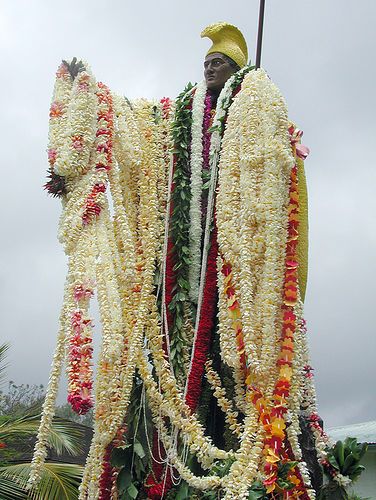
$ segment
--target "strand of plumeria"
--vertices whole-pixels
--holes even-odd
[[[287,404],[290,395],[291,381],[293,372],[292,367],[294,356],[294,347],[297,324],[297,313],[296,308],[298,291],[297,282],[297,273],[296,250],[298,231],[298,195],[296,166],[291,173],[288,238],[286,257],[286,268],[284,284],[284,320],[281,341],[281,349],[278,360],[279,370],[279,378],[275,386],[273,397],[273,409],[262,408],[261,420],[266,428],[266,435],[264,453],[266,457],[265,469],[266,477],[264,481],[268,493],[275,491],[286,494],[285,488],[281,489],[278,484],[278,467],[281,461],[286,463],[290,458],[289,449],[287,444],[285,431],[286,425],[285,421],[288,409]],[[301,495],[305,498],[313,498],[302,483],[299,471],[294,467],[288,473],[287,478],[290,482],[289,494],[293,493]],[[264,404],[262,396],[258,394],[256,402],[260,407]],[[290,401],[290,408],[294,416],[299,412],[299,406],[291,408],[291,398]],[[306,469],[304,475],[309,487],[310,481]]]
[[[57,339],[57,343],[53,359],[45,398],[42,409],[41,419],[38,431],[32,460],[30,473],[27,485],[29,490],[37,485],[41,478],[41,473],[43,465],[47,456],[48,445],[52,427],[52,423],[55,412],[55,407],[61,374],[65,357],[65,353],[67,330],[67,310],[72,300],[73,293],[72,273],[70,272],[72,267],[72,258],[70,258],[68,264],[68,270],[64,294],[64,300],[59,319],[60,327]]]
[[[260,471],[264,432],[262,427],[257,425],[257,419],[255,419],[256,409],[253,408],[248,416],[246,416],[244,423],[244,431],[240,440],[240,446],[234,457],[234,462],[231,467],[229,472],[222,481],[222,485],[224,489],[224,499],[229,500],[233,498],[238,498],[244,500],[248,498],[249,494],[248,490],[251,485],[258,476]]]
[[[225,290],[229,292],[229,296],[230,302],[229,304],[230,310],[235,317],[232,319],[238,320],[240,317],[240,306],[241,304],[242,318],[242,322],[238,321],[235,321],[235,329],[237,341],[238,349],[240,352],[241,360],[241,364],[243,364],[247,382],[248,385],[253,382],[252,380],[251,373],[249,370],[249,365],[248,367],[246,362],[244,367],[244,362],[248,358],[244,358],[243,352],[246,344],[252,345],[251,342],[244,342],[244,337],[247,335],[244,335],[244,323],[247,321],[247,314],[243,314],[243,310],[246,309],[246,305],[251,306],[252,304],[252,290],[247,289],[241,286],[240,291],[241,300],[239,303],[236,299],[233,291],[230,287]],[[263,416],[264,420],[264,426],[270,426],[270,419],[266,419],[267,401],[263,398],[259,388],[257,391],[251,386],[251,395],[253,391],[253,395],[252,400],[256,407],[259,413]],[[267,95],[263,96],[262,91],[269,93],[270,90],[266,88],[263,89],[264,82],[262,81],[266,76],[257,72],[253,75],[251,74],[249,78],[245,80],[245,83],[250,80],[257,80],[252,83],[257,85],[253,87],[257,89],[257,93],[258,97],[261,93],[261,97],[266,97],[260,100],[264,105],[268,103]],[[252,228],[252,215],[256,212],[255,208],[246,204],[243,199],[243,218],[244,216],[242,227],[244,232],[244,228]],[[257,177],[252,180],[251,178],[247,177],[247,172],[243,170],[242,179],[241,177],[242,185],[243,190],[246,185],[249,189],[246,191],[249,197],[249,192],[255,192],[255,185],[257,182]],[[273,154],[275,157],[275,148],[273,152],[274,144],[271,144],[269,148],[264,149],[266,145],[262,144],[263,149],[265,152],[266,159],[265,163],[266,171],[270,168],[273,168]],[[231,165],[231,160],[234,161],[234,155],[244,154],[242,152],[251,153],[251,151],[243,151],[245,150],[239,152],[236,147],[228,148],[227,152],[231,150],[232,158],[227,158],[225,153],[226,149],[225,144],[223,145],[224,159],[222,156],[222,161],[226,161],[226,163]],[[275,229],[280,229],[280,221],[283,216],[283,209],[285,205],[283,202],[281,207],[281,204],[278,212],[277,210],[277,215],[276,220],[274,224],[274,232],[272,226],[272,234],[274,239],[280,237],[275,231]],[[262,359],[265,355],[265,352],[270,352],[272,347],[273,342],[278,345],[278,338],[276,338],[276,335],[269,330],[269,332],[264,330],[264,333],[269,335],[269,346],[266,346],[266,349],[264,349],[264,353],[260,352]],[[274,186],[276,184],[280,188],[276,191],[279,192],[280,199],[284,200],[282,193],[287,190],[283,186],[285,182],[284,179],[285,176],[282,172],[282,183],[276,183],[276,179],[276,174],[270,175],[272,171],[268,175],[272,178]],[[221,241],[224,252],[229,252],[226,254],[231,256],[231,250],[234,250],[228,245],[228,241],[227,237],[230,236],[226,233],[221,235],[224,239]],[[275,324],[275,319],[273,320],[277,315],[273,311],[266,315],[266,319],[265,324],[268,326]],[[275,426],[275,434],[280,433],[284,424],[280,421],[284,419],[279,419],[276,417],[274,422]],[[265,134],[261,136],[261,141],[264,141],[270,134],[270,124],[265,122],[265,128],[262,132]],[[285,119],[281,120],[280,118],[276,121],[274,116],[272,122],[277,123],[279,127],[280,127],[279,131],[284,128],[284,123]],[[257,114],[258,113],[254,112],[254,116],[248,117],[248,123],[252,126],[255,122]],[[279,262],[281,259],[273,253],[273,247],[272,245],[270,251],[272,260]],[[248,259],[245,263],[243,258],[242,260],[242,266],[246,267],[249,262],[249,256],[243,252],[243,257],[248,258]],[[271,186],[267,184],[266,193],[270,196],[273,192]],[[253,169],[249,169],[254,171],[257,166],[258,160],[256,155],[255,161],[252,163]],[[280,103],[280,109],[276,111],[283,116],[285,115],[282,111],[283,107],[283,103]],[[233,270],[230,265],[227,271],[227,276],[231,276]],[[256,140],[252,141],[252,140],[248,142],[252,145],[250,147],[254,148],[256,144]],[[264,112],[262,115],[268,120],[268,115],[267,110],[263,110]],[[229,141],[234,143],[235,137],[230,136]],[[252,276],[249,272],[247,278],[250,283],[253,281],[249,281]],[[234,111],[236,113],[237,110],[234,102],[234,105],[231,111]],[[254,132],[246,136],[251,136],[251,140],[255,136]],[[273,206],[275,207],[279,206],[275,204],[279,200],[275,199]],[[287,164],[288,156],[284,158],[285,165]],[[279,141],[283,144],[285,142],[282,137]],[[275,457],[271,457],[274,458],[274,462],[270,461],[269,464],[272,464],[276,462]],[[252,230],[248,232],[248,238],[252,234]],[[250,336],[252,332],[248,331],[248,340]],[[248,87],[243,84],[243,91]],[[248,161],[253,156],[247,156]],[[242,249],[240,246],[240,255],[242,255]],[[232,176],[231,181],[234,182],[234,176]],[[242,281],[242,276],[240,276],[240,285]],[[233,130],[237,130],[235,126],[233,126]],[[258,351],[254,349],[256,356]],[[239,103],[239,107],[241,108],[243,107]],[[245,123],[244,116],[242,122]],[[275,288],[280,288],[280,284]],[[277,298],[276,303],[280,303]],[[272,370],[272,375],[276,371]],[[279,96],[274,95],[275,99]],[[278,166],[280,169],[283,164]],[[253,199],[257,200],[256,195]],[[269,278],[269,287],[271,282]],[[238,203],[236,206],[241,207]],[[279,250],[277,255],[281,255],[280,254]],[[240,146],[244,148],[244,144]],[[275,262],[271,263],[275,266]],[[273,92],[270,93],[273,97]],[[288,130],[286,126],[285,131]],[[291,163],[291,156],[290,158],[290,165]],[[275,221],[268,221],[272,223]],[[270,380],[268,384],[270,387]],[[256,88],[260,86],[262,88]],[[243,95],[247,92],[245,92],[241,95]],[[273,134],[274,137],[277,134]],[[222,175],[222,181],[224,180]],[[251,190],[253,185],[253,191]],[[235,195],[237,194],[235,189]],[[232,214],[232,220],[234,215]],[[268,225],[269,230],[270,225]],[[255,370],[256,374],[258,372]],[[278,100],[281,102],[281,99]],[[264,131],[267,130],[267,133]],[[265,339],[262,340],[265,342]],[[269,119],[271,118],[269,115]],[[226,188],[226,184],[224,187]],[[248,318],[250,318],[249,314]],[[220,201],[220,194],[219,199]],[[256,74],[259,73],[259,75]],[[252,89],[251,92],[252,95]],[[269,112],[270,115],[270,109]],[[240,121],[237,122],[240,123]],[[257,155],[257,149],[256,152]],[[252,197],[249,198],[252,199]],[[270,199],[273,200],[273,198]],[[220,213],[219,218],[221,214]],[[248,222],[248,224],[245,223]],[[282,240],[283,243],[283,237]],[[235,261],[235,259],[232,260]],[[261,355],[264,354],[264,356]]]
[[[142,287],[137,282],[133,288],[133,293],[140,296],[136,313],[136,321],[132,335],[128,340],[128,351],[123,347],[118,350],[120,357],[113,365],[113,370],[116,366],[115,384],[108,378],[102,386],[102,391],[109,392],[109,387],[113,387],[113,393],[111,399],[112,411],[108,412],[108,408],[101,409],[103,413],[100,417],[94,438],[97,442],[92,453],[92,462],[101,464],[103,457],[102,441],[110,442],[112,437],[116,432],[124,417],[128,405],[134,370],[136,349],[142,340],[143,326],[145,322],[145,315],[150,307],[148,304],[152,290],[154,263],[156,247],[156,222],[157,218],[156,187],[155,145],[153,143],[152,130],[147,127],[141,137],[144,142],[143,147],[143,160],[141,164],[139,183],[139,194],[141,202],[139,216],[140,236],[143,240],[143,253],[144,265],[140,269],[143,275]],[[138,111],[140,123],[150,124],[150,104],[141,101]],[[95,493],[95,476],[92,472],[88,482],[88,495],[90,499]],[[106,404],[106,400],[103,396],[103,403]],[[89,464],[87,464],[88,474],[89,476]]]
[[[135,244],[137,240],[138,224],[138,185],[139,167],[141,159],[141,139],[135,114],[128,100],[123,97],[113,94],[114,106],[114,110],[116,118],[115,122],[114,151],[114,155],[118,164],[123,203],[124,208],[127,215],[128,222]]]
[[[287,248],[286,253],[286,266],[284,284],[283,326],[278,359],[279,375],[273,393],[273,409],[268,411],[266,415],[261,416],[264,426],[267,425],[264,453],[266,457],[265,470],[266,477],[264,483],[267,487],[267,493],[277,491],[284,494],[278,486],[278,468],[281,462],[290,460],[286,438],[286,424],[285,420],[288,409],[288,401],[290,394],[292,376],[293,372],[294,348],[296,332],[298,327],[298,320],[296,306],[298,298],[298,285],[296,251],[298,239],[298,218],[299,204],[296,165],[291,172],[289,215]],[[292,484],[289,493],[299,494],[307,498],[306,488],[298,476],[296,466],[287,473],[287,479]],[[299,408],[291,408],[293,413],[299,412]]]
[[[297,466],[302,480],[305,485],[310,485],[310,476],[302,455],[298,437],[301,432],[299,415],[303,404],[305,381],[312,378],[308,357],[305,322],[302,318],[303,312],[303,306],[301,298],[301,286],[305,292],[306,268],[306,257],[304,253],[304,240],[306,236],[306,224],[304,220],[305,212],[307,207],[303,205],[306,201],[304,167],[304,161],[309,153],[309,149],[300,143],[303,132],[290,125],[288,129],[292,151],[296,164],[296,178],[297,186],[296,193],[292,192],[293,203],[290,202],[290,213],[288,245],[295,254],[295,259],[299,264],[297,272],[287,286],[286,293],[289,289],[289,296],[296,300],[295,309],[298,320],[294,337],[294,356],[291,368],[292,372],[289,399],[289,409],[285,419],[288,424],[285,431],[294,457],[298,462]],[[315,492],[308,488],[307,493],[310,498],[315,498]],[[316,395],[313,393],[313,402],[316,403]],[[295,278],[299,286],[294,285]],[[298,206],[294,206],[294,200]]]
[[[166,451],[169,462],[175,466],[182,478],[186,480],[193,486],[200,489],[211,489],[219,486],[219,476],[199,477],[193,475],[185,465],[179,459],[163,418],[159,416],[159,408],[162,408],[166,415],[175,423],[176,418],[171,410],[169,401],[165,401],[165,398],[159,393],[157,384],[154,380],[148,364],[148,360],[144,357],[140,357],[138,361],[138,367],[143,380],[144,380],[147,392],[149,406],[152,412],[154,422],[157,428],[164,447]],[[199,445],[192,446],[189,442],[189,436],[183,430],[183,439],[187,441],[192,450],[196,452],[198,457],[203,454]],[[189,419],[184,425],[187,429],[190,424]]]
[[[218,374],[213,368],[211,360],[207,360],[205,364],[206,374],[207,379],[210,385],[213,390],[213,393],[217,400],[219,406],[223,412],[225,416],[226,421],[229,426],[229,429],[239,438],[242,434],[242,425],[238,421],[238,412],[233,409],[233,405],[227,398],[225,389],[222,387],[221,380]]]
[[[132,287],[135,274],[135,268],[136,264],[134,254],[135,242],[134,235],[124,203],[124,197],[122,192],[121,177],[118,166],[115,164],[115,168],[110,168],[108,172],[108,176],[113,204],[114,213],[113,224],[120,262],[121,272],[119,277],[121,280],[120,290],[124,290],[124,287]],[[114,134],[104,144],[99,145],[100,151],[106,154],[116,141],[115,138],[115,129]],[[113,121],[115,117],[119,111],[119,101],[117,97],[112,96],[112,101],[110,111]],[[113,152],[114,159],[116,164],[116,160],[115,152]]]
[[[106,389],[98,383],[96,390],[97,401],[96,416],[100,415],[104,420],[110,417],[107,410],[124,409],[121,405],[111,407],[111,403],[117,401],[119,392],[121,359],[119,357],[122,351],[123,342],[121,308],[121,300],[118,292],[119,288],[119,283],[114,265],[119,259],[116,252],[116,246],[107,203],[104,197],[97,200],[100,209],[96,225],[96,237],[98,253],[101,257],[97,261],[98,298],[103,326],[103,340],[98,381],[102,377]],[[97,147],[97,175],[105,176],[112,167],[112,137],[113,131],[112,100],[108,89],[103,86],[100,90],[100,108],[98,116],[98,145],[103,147]],[[92,445],[92,453],[88,460],[89,468],[92,464],[94,472],[99,470],[103,462],[103,457],[106,451],[106,445],[97,442]],[[85,489],[88,488],[90,498],[98,494],[98,486],[92,484],[86,474],[81,489],[81,494],[85,496]],[[113,431],[106,421],[104,426],[110,435]],[[98,419],[99,427],[102,422]]]
[[[48,152],[48,161],[50,166],[49,173],[50,180],[45,184],[45,188],[54,196],[63,196],[66,192],[64,178],[58,175],[54,170],[55,163],[58,157],[61,157],[62,150],[64,143],[68,113],[67,112],[72,89],[73,81],[68,69],[67,63],[62,62],[57,70],[52,102],[50,109]]]
[[[233,274],[231,266],[219,256],[218,262],[219,304],[219,330],[221,346],[221,356],[224,362],[233,367],[233,372],[235,383],[235,399],[238,409],[246,415],[249,415],[249,404],[245,396],[244,381],[247,379],[244,346],[244,341],[242,333],[242,324],[240,316],[240,306],[239,301],[236,295],[235,288],[233,281]]]
[[[295,339],[298,327],[298,311],[296,307],[298,298],[298,283],[296,253],[296,248],[298,240],[298,218],[299,204],[296,167],[294,167],[291,174],[289,215],[288,238],[286,257],[286,267],[284,283],[284,302],[283,325],[281,341],[281,349],[277,363],[279,367],[279,377],[273,393],[274,409],[269,412],[268,420],[271,430],[267,435],[264,452],[266,456],[265,472],[267,476],[264,482],[268,492],[279,491],[277,480],[278,476],[278,467],[281,459],[285,461],[290,460],[288,445],[283,443],[286,439],[286,419],[293,372],[293,363],[295,352]],[[288,491],[298,493],[305,498],[312,498],[301,479],[299,470],[295,467],[289,471],[287,478],[294,486]],[[292,415],[297,418],[300,406],[291,407],[292,399],[289,400]],[[305,470],[305,480],[308,481],[307,486],[311,486],[309,476]]]
[[[294,193],[294,182],[290,186],[290,195],[288,241],[287,251],[290,252],[289,259],[300,263],[296,271],[284,285],[286,300],[286,295],[295,302],[294,308],[296,316],[299,320],[297,322],[293,340],[293,357],[291,367],[291,377],[288,401],[289,408],[285,415],[286,427],[285,431],[294,459],[298,460],[297,469],[297,475],[307,487],[307,494],[309,498],[315,498],[315,491],[309,488],[311,480],[307,466],[303,459],[298,437],[301,433],[299,416],[304,394],[305,379],[311,377],[311,372],[306,370],[307,364],[304,359],[306,327],[303,318],[303,305],[300,297],[301,293],[300,287],[305,287],[305,278],[303,274],[306,270],[300,268],[305,265],[305,255],[301,254],[302,240],[307,236],[304,234],[305,224],[303,220],[305,207],[302,205],[301,194],[305,188],[304,167],[303,161],[309,153],[309,149],[300,143],[302,131],[295,131],[295,126],[290,124],[288,131],[293,155],[295,159],[296,165],[292,175],[296,177],[297,188]],[[286,343],[285,350],[289,347]]]
[[[196,349],[195,354],[192,354],[191,363],[186,388],[186,401],[192,410],[196,407],[201,390],[201,381],[204,369],[204,364],[210,340],[210,333],[213,325],[212,318],[213,314],[207,314],[202,320],[198,322],[196,338]],[[210,306],[214,306],[215,296],[215,282],[216,278],[215,265],[217,249],[215,241],[212,241],[211,258],[210,273],[213,283],[205,288],[206,292],[203,298],[205,305],[206,312]],[[233,93],[233,89],[229,86],[230,90],[226,89],[227,92]],[[222,104],[225,100],[220,98],[218,103]],[[200,130],[202,130],[202,120],[200,120]],[[225,97],[229,103],[230,101],[225,92]],[[213,199],[214,186],[211,195]],[[206,273],[206,265],[205,265],[204,270]],[[211,184],[215,186],[215,182]]]
[[[299,436],[302,432],[300,426],[300,412],[303,395],[304,378],[306,375],[302,361],[302,356],[304,341],[304,320],[301,318],[294,336],[294,357],[292,365],[292,372],[290,392],[288,401],[289,409],[286,413],[285,421],[286,425],[285,431],[294,459],[298,461],[297,466],[301,477],[305,485],[309,485],[311,480],[307,466],[303,459],[303,455],[299,440]],[[303,309],[303,305],[299,297],[300,293],[298,288],[298,300],[295,308],[297,312],[297,317],[302,318]],[[309,489],[308,494],[310,498],[315,498],[315,492]]]
[[[157,113],[152,114],[149,104],[144,100],[143,108],[143,112],[139,114],[139,128],[142,136],[148,141],[149,147],[153,147],[154,149],[146,152],[144,162],[150,162],[150,158],[155,158],[156,162],[152,168],[155,173],[155,186],[149,186],[140,197],[141,201],[149,192],[149,196],[156,192],[156,188],[158,188],[162,168],[164,169],[167,167],[160,165],[164,159],[165,152],[166,136],[163,132],[164,125],[163,120],[167,118],[167,107],[165,110],[161,109],[162,113],[162,121],[156,119]],[[161,237],[160,222],[160,212],[157,212],[155,222],[155,234],[157,239]],[[155,205],[157,209],[162,196],[163,199],[164,193],[157,192],[159,198],[155,199]],[[160,250],[162,249],[162,245],[158,243],[157,256],[157,263],[160,259]],[[146,208],[144,219],[147,222],[150,217]],[[140,236],[143,240],[145,237],[141,231],[141,225],[140,227]],[[145,225],[145,231],[149,231],[147,225]],[[146,175],[150,177],[150,173],[146,172]],[[145,149],[145,144],[143,147],[143,152]],[[158,141],[162,142],[158,145]],[[142,209],[142,201],[141,203],[141,211]],[[155,146],[156,142],[157,141],[156,149]],[[161,158],[161,153],[163,153]]]
[[[85,229],[74,254],[74,267],[73,310],[67,310],[67,316],[70,321],[70,331],[67,337],[67,349],[68,401],[76,413],[85,414],[93,405],[91,390],[93,385],[92,354],[92,321],[89,316],[90,298],[94,295],[95,253],[92,243],[93,239],[92,227]]]
[[[118,169],[112,169],[108,175],[111,193],[114,209],[114,216],[113,221],[115,236],[119,253],[121,272],[121,276],[124,286],[131,286],[134,278],[136,265],[134,253],[135,243],[126,212],[122,201],[123,197],[121,192],[120,177]]]
[[[142,285],[140,289],[141,295],[138,310],[137,322],[132,333],[132,344],[129,348],[129,355],[127,360],[122,360],[121,368],[117,367],[125,380],[119,383],[119,387],[121,399],[115,405],[121,407],[121,411],[112,412],[110,416],[105,415],[106,429],[98,430],[98,440],[103,439],[103,433],[111,434],[116,431],[116,426],[120,425],[129,401],[129,388],[132,382],[137,345],[133,342],[135,338],[139,346],[142,339],[142,333],[145,322],[145,316],[150,309],[149,300],[153,297],[151,293],[153,284],[154,264],[156,252],[158,245],[158,207],[156,195],[157,175],[156,149],[160,146],[155,143],[155,138],[153,132],[154,123],[152,122],[151,107],[145,100],[138,108],[138,117],[140,124],[144,124],[143,135],[143,159],[139,182],[140,210],[140,234],[143,241],[144,267],[142,275]],[[98,463],[104,458],[98,442],[97,449],[93,449],[94,463],[98,470]],[[95,475],[88,479],[88,494],[89,498],[96,494],[95,487]],[[106,382],[103,387],[108,387]],[[114,405],[114,399],[110,402]]]
[[[54,170],[56,174],[66,177],[75,177],[81,175],[87,171],[92,146],[95,139],[96,125],[96,119],[95,106],[97,101],[95,80],[88,66],[86,65],[78,74],[74,80],[67,115],[67,120],[65,124],[65,130],[64,141],[61,153],[57,155],[54,165]]]
[[[189,253],[190,257],[189,276],[189,295],[192,302],[197,303],[199,288],[199,281],[201,258],[202,225],[201,216],[202,178],[203,156],[203,139],[202,135],[205,106],[206,88],[206,83],[203,81],[196,86],[192,104],[192,136],[191,140],[190,179],[191,195],[189,215],[190,220],[189,233]]]
[[[258,71],[251,74],[253,82],[249,81],[250,85],[243,87],[241,99],[256,97],[252,83],[257,87],[257,104],[251,108],[253,112],[262,113],[264,117],[259,127],[249,131],[251,139],[249,143],[240,145],[249,162],[248,167],[245,162],[240,162],[240,226],[245,228],[240,237],[240,258],[242,265],[239,276],[244,336],[246,351],[250,345],[252,353],[252,372],[257,375],[257,385],[264,391],[272,391],[277,352],[275,348],[278,342],[281,325],[280,319],[281,296],[280,292],[283,282],[285,247],[286,249],[287,211],[289,174],[293,160],[287,134],[287,112],[285,104],[277,88],[269,82],[265,72]],[[252,248],[250,244],[254,226],[254,213],[256,217],[257,230],[262,225],[261,233],[263,237],[262,270],[255,295],[255,270],[250,266],[252,254],[258,256],[257,246]],[[261,134],[262,154],[264,160],[263,165],[259,163],[259,151],[252,152],[255,133]],[[260,324],[258,328],[250,327],[255,311]],[[240,120],[248,119],[240,100],[239,105],[244,114]],[[245,196],[245,190],[257,196]],[[257,165],[252,169],[254,161]]]
[[[51,429],[52,420],[58,387],[58,383],[64,359],[66,340],[71,330],[72,311],[75,307],[75,295],[78,291],[76,279],[80,272],[76,262],[80,260],[78,253],[74,253],[76,243],[81,231],[76,229],[75,244],[70,246],[70,252],[66,252],[70,255],[65,295],[60,320],[60,331],[57,346],[51,371],[49,384],[43,409],[40,427],[37,438],[29,482],[29,488],[38,481],[43,463],[46,456],[47,436]],[[76,79],[72,88],[72,80],[69,74],[67,63],[63,63],[58,70],[53,101],[50,111],[50,119],[49,147],[48,154],[50,163],[55,169],[56,163],[64,157],[64,151],[66,135],[65,129],[70,125],[72,105],[78,110],[78,104],[81,100],[82,95],[90,92],[95,82],[89,71],[83,71],[77,78],[86,73],[85,89],[79,88]],[[82,370],[76,371],[79,379],[87,385],[86,390],[90,390],[91,382],[90,356],[91,352],[89,345],[90,341],[85,340],[80,353],[83,357]],[[95,103],[91,103],[91,107],[88,113],[91,117]],[[85,394],[86,403],[91,404],[90,396]],[[69,387],[73,390],[73,382]],[[90,338],[90,334],[84,336]],[[67,235],[63,233],[63,238]]]
[[[92,228],[93,232],[92,239],[96,246],[95,255],[100,257],[96,259],[96,279],[98,291],[98,300],[103,328],[103,338],[101,360],[105,359],[107,363],[111,363],[119,354],[119,348],[122,344],[122,324],[120,300],[118,292],[118,283],[113,263],[114,257],[111,242],[112,238],[105,220],[109,218],[108,206],[105,195],[108,173],[113,166],[112,141],[114,124],[112,98],[108,88],[100,83],[97,88],[96,95],[98,100],[97,119],[97,127],[95,149],[96,150],[94,168],[91,177],[93,187],[85,199],[82,214],[82,222],[85,227]],[[103,406],[103,396],[98,389],[97,383],[96,392],[97,405],[96,415],[98,411],[98,407]],[[106,452],[105,447],[97,447],[97,453]],[[105,393],[105,398],[110,398],[112,390]],[[85,491],[86,484],[84,480],[80,490]],[[96,496],[99,490],[97,485],[93,492]],[[102,279],[106,276],[106,282]]]
[[[183,395],[178,389],[175,378],[173,376],[169,363],[164,354],[163,345],[163,336],[160,331],[158,323],[158,316],[155,303],[152,310],[149,314],[150,327],[146,330],[146,334],[148,341],[148,346],[152,357],[152,361],[163,395],[159,393],[157,382],[153,380],[156,390],[158,390],[159,398],[154,407],[165,416],[169,417],[173,422],[174,426],[182,431],[183,435],[190,447],[192,453],[197,453],[197,457],[200,462],[207,469],[215,459],[224,459],[228,457],[228,453],[213,446],[210,439],[205,436],[203,427],[198,421],[196,415],[191,413],[190,409],[184,401]]]
[[[330,474],[340,485],[345,486],[351,483],[351,479],[347,476],[340,474],[329,462],[327,458],[327,451],[334,446],[334,441],[323,431],[321,420],[317,410],[316,399],[316,394],[313,375],[308,352],[307,330],[304,322],[302,326],[302,344],[301,365],[303,373],[302,376],[303,380],[302,387],[302,397],[301,406],[309,421],[309,426],[315,440],[315,446],[318,459],[322,466],[328,470]]]
[[[159,214],[159,230],[158,237],[161,242],[161,247],[158,253],[157,267],[162,270],[163,252],[163,248],[165,232],[167,201],[169,194],[168,188],[169,182],[170,165],[172,157],[173,143],[171,135],[171,128],[174,117],[175,109],[175,103],[170,99],[165,97],[160,100],[161,112],[161,120],[159,125],[157,128],[159,136],[159,140],[162,147],[159,152],[159,168],[157,174],[157,187]],[[162,273],[161,273],[159,286],[161,286],[162,280]]]
[[[217,173],[219,153],[224,124],[229,105],[232,101],[234,91],[238,85],[239,73],[243,76],[250,69],[247,67],[234,75],[227,81],[218,98],[210,142],[210,167],[211,175],[209,187],[203,247],[201,263],[195,330],[191,355],[191,359],[185,386],[185,396],[194,409],[197,404],[201,389],[201,383],[210,337],[209,322],[213,320],[210,311],[216,297],[212,291],[216,289],[216,272],[217,246],[216,231],[212,236],[211,229],[214,215],[215,191],[217,183]],[[202,306],[209,307],[208,314],[201,315]],[[213,280],[206,287],[206,280],[208,276],[213,276]],[[210,275],[208,271],[208,262],[210,258]]]

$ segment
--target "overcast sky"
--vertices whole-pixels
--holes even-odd
[[[56,236],[61,203],[48,197],[41,187],[45,180],[48,113],[56,69],[61,60],[76,56],[89,62],[95,75],[112,89],[129,97],[175,97],[188,82],[202,79],[202,61],[211,42],[198,36],[207,24],[224,20],[236,25],[242,30],[248,42],[250,57],[254,60],[259,0],[174,1],[94,0],[77,1],[3,0],[0,4],[0,63],[2,68],[0,106],[2,192],[0,199],[1,227],[1,322],[0,339],[11,343],[9,377],[18,383],[47,383],[50,363],[55,343],[66,268],[66,259]],[[375,390],[376,232],[375,105],[376,1],[370,0],[266,0],[265,25],[262,65],[286,98],[291,118],[304,130],[304,142],[312,151],[306,163],[310,204],[310,261],[306,308],[313,365],[315,370],[320,412],[327,426],[343,425],[375,419]]]

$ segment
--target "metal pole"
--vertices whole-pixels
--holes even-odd
[[[260,0],[259,18],[258,31],[257,43],[256,60],[256,69],[260,68],[261,56],[262,44],[263,28],[264,20],[265,0]]]

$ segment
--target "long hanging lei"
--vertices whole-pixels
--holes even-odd
[[[213,330],[216,299],[217,263],[218,250],[215,225],[210,237],[210,245],[206,242],[207,259],[202,264],[201,243],[202,211],[201,211],[203,164],[208,168],[211,157],[211,169],[216,170],[221,139],[224,129],[227,111],[240,87],[242,77],[253,68],[247,67],[230,79],[219,97],[213,127],[209,130],[211,119],[211,97],[202,83],[197,86],[192,100],[189,86],[178,98],[174,126],[175,136],[174,182],[172,189],[171,228],[179,228],[178,237],[169,240],[166,262],[166,301],[169,312],[168,318],[174,320],[174,326],[184,326],[184,307],[180,302],[180,307],[176,306],[177,302],[187,301],[187,294],[196,301],[198,297],[199,270],[201,266],[201,279],[204,272],[205,287],[201,282],[201,302],[199,306],[206,312],[198,318],[188,374],[186,379],[185,394],[186,402],[191,411],[195,411],[201,394],[201,385]],[[166,471],[163,482],[155,483],[148,477],[148,495],[159,495],[161,489],[166,492],[171,485],[170,473]],[[171,352],[171,360],[176,371],[177,365],[173,362],[176,358],[177,345],[182,344],[182,335],[175,337],[177,328],[170,330]],[[211,231],[211,220],[214,208],[207,205],[206,224],[206,238]],[[191,123],[192,137],[187,136],[185,120],[189,120],[189,111],[192,111]],[[177,259],[178,267],[172,265],[173,256],[181,254],[184,265]],[[190,200],[190,208],[189,213],[193,219],[189,220],[185,208]],[[212,203],[216,181],[211,181]],[[211,148],[211,135],[214,131],[216,140]],[[154,476],[161,478],[155,469]],[[196,288],[191,292],[190,284]],[[173,276],[174,271],[180,271],[177,275]],[[187,234],[191,238],[187,242]],[[180,102],[181,96],[185,101]],[[187,143],[190,138],[192,144]]]
[[[211,103],[203,85],[187,89],[178,99],[176,117],[173,127],[174,155],[170,199],[168,243],[163,276],[162,333],[154,293],[153,273],[160,260],[161,207],[164,203],[164,170],[162,130],[154,126],[149,103],[143,102],[136,113],[123,102],[120,109],[136,123],[128,130],[116,131],[122,117],[115,118],[111,94],[103,84],[94,84],[87,67],[73,79],[65,63],[58,69],[56,90],[50,112],[51,123],[48,155],[53,177],[48,187],[55,196],[66,192],[60,235],[71,261],[62,316],[62,327],[34,459],[31,482],[35,481],[42,461],[64,349],[68,346],[69,401],[80,414],[92,406],[91,321],[87,309],[96,286],[105,330],[96,393],[96,428],[79,498],[108,498],[115,493],[116,472],[110,462],[113,447],[123,444],[118,437],[127,410],[136,366],[144,383],[144,393],[155,427],[152,457],[157,459],[153,481],[146,481],[149,498],[160,498],[182,478],[192,487],[202,490],[222,489],[225,499],[246,498],[257,477],[263,479],[263,489],[271,496],[314,498],[298,441],[300,407],[307,409],[321,460],[325,465],[324,436],[319,426],[303,324],[298,282],[299,190],[299,159],[307,153],[300,143],[301,131],[289,129],[292,148],[298,166],[281,175],[275,157],[284,169],[288,159],[283,103],[262,71],[253,72],[243,89],[256,84],[254,108],[263,113],[262,133],[277,140],[265,143],[251,135],[243,142],[233,137],[235,146],[222,161],[241,166],[220,181],[240,182],[242,195],[236,200],[236,189],[227,193],[218,206],[215,199],[219,153],[228,152],[233,124],[225,130],[226,121],[240,108],[233,100],[249,67],[235,75],[227,83],[219,99],[210,132]],[[205,364],[208,379],[231,430],[239,437],[239,450],[227,453],[213,445],[195,416]],[[245,416],[243,423],[221,385],[221,379],[207,359],[217,298],[217,260],[220,267],[219,292],[221,356],[233,366],[237,406]],[[127,139],[132,128],[132,144],[119,152],[119,158],[131,157],[134,184],[118,170],[112,154],[115,131]],[[187,449],[209,473],[205,476],[194,475],[185,462]],[[145,201],[130,214],[131,231],[123,205],[129,203],[127,196]],[[116,220],[111,220],[105,194],[109,178]],[[253,220],[271,233],[256,232],[253,239],[247,224]],[[237,124],[256,126],[260,115],[244,116]],[[281,289],[284,293],[275,324],[273,318]],[[258,193],[258,205],[254,206],[244,193]],[[286,231],[287,242],[274,238],[278,231]],[[269,291],[275,272],[281,285]],[[248,257],[260,255],[252,272]],[[282,248],[282,259],[275,268],[273,258]],[[268,133],[278,121],[278,137]],[[223,478],[216,468],[223,466],[227,471]],[[285,207],[275,194],[286,196]],[[279,154],[274,147],[281,138]],[[242,401],[244,388],[247,392],[247,401]],[[259,144],[265,149],[257,157]],[[240,207],[239,220],[233,218]],[[165,113],[163,106],[154,113]],[[274,180],[281,184],[274,191]],[[210,175],[205,171],[210,161]],[[269,260],[264,264],[264,250]]]

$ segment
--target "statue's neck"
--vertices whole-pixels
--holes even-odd
[[[220,90],[209,90],[209,92],[211,96],[212,107],[215,107],[217,103],[218,99],[219,96],[222,89],[218,89]]]

